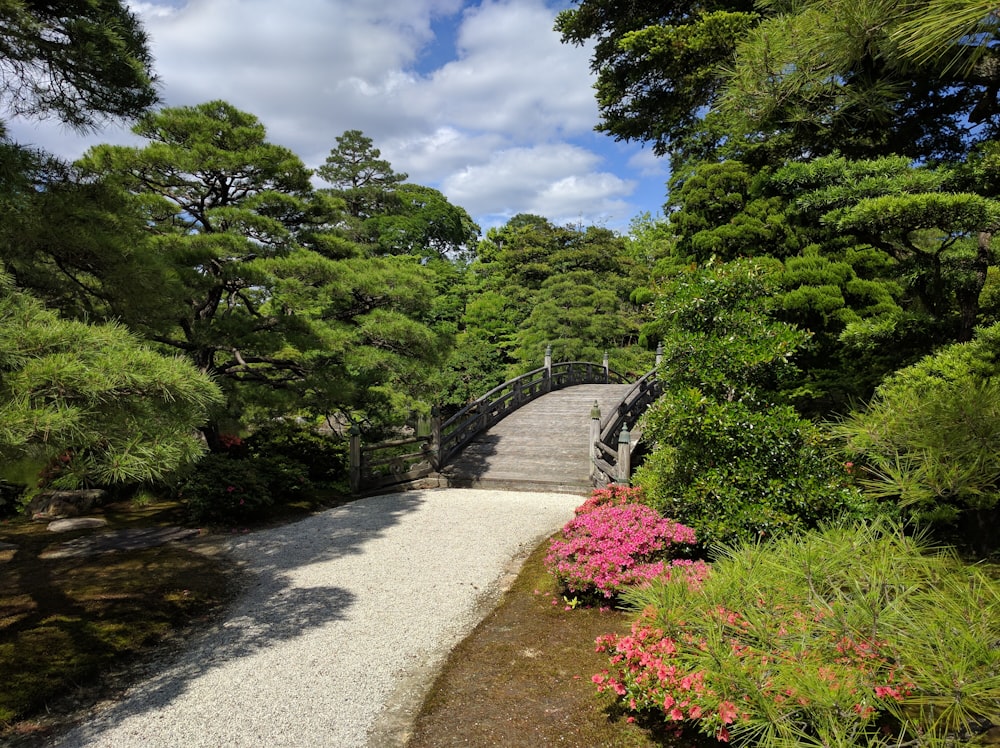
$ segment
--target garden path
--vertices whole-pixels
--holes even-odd
[[[361,748],[404,745],[410,723],[448,652],[487,614],[532,548],[570,519],[582,496],[574,494],[439,489],[375,496],[332,509],[293,524],[234,537],[226,550],[246,569],[247,584],[220,622],[193,638],[160,672],[129,690],[124,699],[96,710],[92,717],[54,743],[63,748],[80,746],[133,747],[267,746]]]

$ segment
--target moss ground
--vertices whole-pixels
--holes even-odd
[[[665,745],[664,737],[629,722],[614,708],[611,697],[599,698],[590,677],[608,665],[606,656],[594,652],[594,639],[603,633],[627,631],[630,622],[623,613],[595,608],[567,607],[543,565],[546,543],[529,556],[517,579],[496,608],[450,655],[419,715],[407,748],[449,748],[453,746],[500,746],[511,748],[557,745],[593,748],[603,747],[642,748]]]

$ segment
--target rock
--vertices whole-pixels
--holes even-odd
[[[101,489],[86,489],[67,491],[48,491],[37,494],[28,505],[28,511],[34,519],[54,519],[66,517],[75,517],[90,512],[95,506],[99,506],[105,498],[106,492]]]
[[[52,532],[64,532],[81,529],[86,529],[107,526],[107,520],[95,517],[76,517],[56,520],[51,522],[47,525],[47,529]]]

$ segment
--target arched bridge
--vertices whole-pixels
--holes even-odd
[[[373,493],[405,486],[476,487],[586,493],[593,487],[616,481],[627,482],[631,453],[636,441],[630,430],[661,389],[654,370],[632,383],[604,364],[581,362],[552,363],[547,352],[545,366],[500,385],[443,422],[435,418],[427,435],[363,446],[359,433],[351,438],[351,488],[358,493]]]

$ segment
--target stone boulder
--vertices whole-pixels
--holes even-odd
[[[107,493],[102,489],[83,489],[81,490],[51,491],[42,492],[33,497],[28,506],[28,511],[34,519],[47,520],[69,517],[74,517],[91,512],[94,508],[102,505]]]

